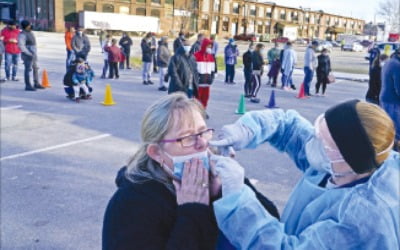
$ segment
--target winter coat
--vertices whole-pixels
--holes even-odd
[[[190,53],[190,54],[194,55],[195,53],[201,50],[201,43],[198,41],[197,41],[191,46]]]
[[[5,47],[5,52],[11,54],[17,54],[21,53],[21,52],[18,46],[18,37],[20,33],[20,30],[16,28],[16,29],[13,30],[6,27],[1,32],[1,36],[4,36],[4,40],[3,40]],[[16,43],[9,41],[13,39],[17,41]]]
[[[107,46],[103,49],[108,53],[108,61],[111,62],[120,62],[121,60],[121,50],[117,45],[113,45],[111,46]]]
[[[32,57],[35,59],[37,59],[37,54],[36,39],[32,31],[27,31],[23,30],[19,35],[18,40],[18,45],[21,51],[23,57],[24,56]]]
[[[189,95],[189,88],[191,84],[193,91],[193,96],[197,97],[198,93],[198,86],[199,78],[198,74],[196,61],[193,55],[186,55],[184,48],[181,46],[173,57],[171,57],[168,67],[168,74],[170,78],[169,87],[168,93],[174,93],[172,92],[182,91]]]
[[[324,55],[322,54],[317,57],[318,59],[317,73],[317,77],[321,78],[321,79],[328,76],[331,71],[331,68],[330,59],[328,55]]]
[[[70,51],[72,51],[73,50],[72,45],[72,40],[74,35],[73,32],[67,31],[64,36],[65,40],[66,49]]]
[[[245,69],[252,70],[252,52],[248,50],[248,51],[243,54],[243,64]]]
[[[228,44],[225,48],[224,52],[225,64],[232,65],[238,64],[237,63],[237,56],[239,56],[239,52],[236,45]]]
[[[272,64],[275,60],[279,60],[280,58],[280,56],[281,50],[277,48],[274,47],[270,49],[267,54],[268,62],[270,64]]]
[[[290,74],[293,70],[297,62],[297,55],[293,48],[289,47],[285,49],[283,53],[283,59],[281,62],[281,67],[285,75],[290,75]]]
[[[197,70],[199,74],[199,85],[205,84],[210,85],[212,84],[214,76],[215,70],[215,61],[213,55],[211,54],[206,53],[206,50],[207,46],[211,44],[211,40],[207,39],[203,39],[200,51],[196,52],[194,55],[195,58],[197,63]]]
[[[251,69],[256,70],[261,70],[263,69],[264,61],[260,51],[256,51],[256,49],[252,54],[252,64],[253,68]]]
[[[174,54],[177,53],[178,49],[183,46],[183,42],[181,38],[179,37],[175,39],[173,43],[173,48]]]
[[[168,44],[160,42],[157,51],[157,65],[160,67],[167,67],[171,56],[168,48]]]
[[[374,66],[370,71],[369,76],[369,86],[368,90],[366,94],[366,98],[371,99],[379,103],[379,97],[381,89],[381,68],[378,64],[378,66]]]
[[[143,38],[141,42],[142,56],[142,61],[145,62],[151,63],[152,61],[152,57],[151,40],[150,42]]]
[[[125,35],[127,36],[124,36],[120,39],[119,44],[123,48],[125,52],[130,51],[130,48],[133,44],[132,40],[129,36]]]
[[[176,196],[162,184],[154,180],[146,180],[141,183],[133,183],[126,179],[124,175],[125,170],[124,168],[119,171],[116,182],[118,189],[110,200],[106,210],[103,223],[102,242],[102,250],[138,249],[205,250],[216,249],[218,230],[213,211],[211,206],[195,203],[189,203],[181,205],[177,205]]]
[[[386,62],[382,69],[381,80],[382,78],[382,87],[380,95],[380,102],[395,104],[400,105],[400,55],[394,55],[390,60]]]
[[[73,38],[71,43],[74,51],[77,56],[79,55],[83,55],[87,56],[89,53],[91,49],[91,47],[90,42],[88,38],[85,34],[79,35],[78,31]]]

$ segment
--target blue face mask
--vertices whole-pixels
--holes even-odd
[[[196,158],[200,159],[203,163],[204,167],[208,170],[210,169],[209,163],[209,159],[207,150],[205,151],[188,155],[180,156],[172,156],[165,152],[164,152],[173,162],[173,174],[177,179],[181,180],[182,178],[185,160],[186,161]]]

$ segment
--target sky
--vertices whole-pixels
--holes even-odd
[[[279,5],[294,7],[302,6],[304,8],[310,8],[313,10],[322,10],[329,13],[363,19],[367,22],[374,21],[374,16],[381,0],[274,0],[265,0],[266,2],[269,1],[274,2]],[[376,21],[383,21],[383,17],[376,16]],[[264,2],[264,0],[259,0],[260,2]]]

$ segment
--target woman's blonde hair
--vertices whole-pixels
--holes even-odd
[[[378,154],[383,151],[389,148],[392,144],[394,140],[395,135],[395,131],[393,122],[386,112],[377,105],[365,102],[357,102],[356,107],[357,113],[366,132],[375,150],[376,155],[376,162],[380,165],[386,160],[390,153],[390,150],[383,154],[379,155]]]
[[[161,141],[164,137],[172,128],[176,120],[194,123],[194,116],[195,112],[199,112],[205,119],[205,112],[201,104],[196,99],[189,99],[183,92],[177,92],[164,97],[152,104],[145,112],[141,125],[141,136],[142,142],[138,150],[128,162],[126,174],[127,179],[134,183],[139,183],[150,180],[155,180],[165,185],[169,190],[174,191],[172,181],[162,168],[159,163],[151,158],[147,154],[147,148],[149,144],[157,143]]]

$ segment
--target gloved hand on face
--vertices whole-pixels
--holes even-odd
[[[221,180],[222,184],[222,195],[225,196],[233,193],[238,192],[243,188],[244,184],[244,170],[242,166],[238,162],[233,159],[229,157],[220,156],[216,155],[211,155],[210,161],[215,162],[215,169]]]
[[[220,136],[220,140],[210,141],[209,144],[218,148],[222,155],[229,155],[230,152],[228,147],[232,147],[236,150],[240,150],[246,147],[250,143],[254,136],[253,132],[247,127],[239,121],[237,121],[233,124],[226,125],[222,127],[222,135]]]

